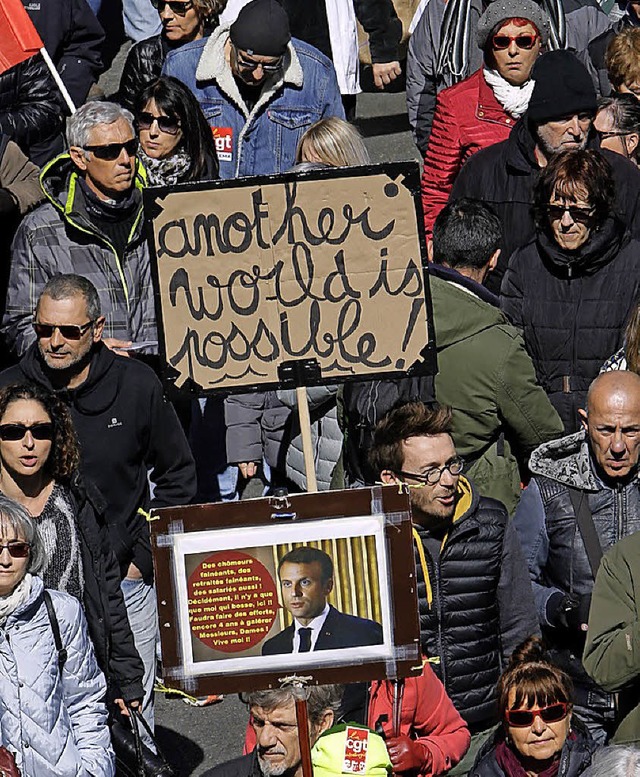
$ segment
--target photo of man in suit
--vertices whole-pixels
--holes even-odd
[[[358,647],[383,643],[382,626],[375,621],[342,613],[328,603],[327,599],[334,586],[334,568],[332,558],[321,550],[311,547],[300,547],[286,554],[279,563],[278,570],[283,604],[293,617],[293,623],[265,642],[262,648],[262,655],[297,653],[321,650]]]

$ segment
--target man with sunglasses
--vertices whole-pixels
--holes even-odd
[[[532,213],[533,191],[540,172],[552,157],[568,149],[599,148],[599,141],[592,127],[597,107],[596,92],[587,69],[571,51],[555,50],[540,55],[531,74],[535,84],[526,113],[513,128],[507,140],[483,149],[468,159],[462,168],[453,186],[449,201],[464,197],[479,199],[492,207],[501,219],[504,230],[501,259],[487,284],[491,291],[497,293],[508,262],[515,249],[528,243],[535,237],[535,225]],[[602,152],[612,168],[615,187],[614,212],[619,219],[635,233],[639,229],[640,207],[640,172],[618,155],[603,148]]]
[[[640,530],[640,375],[626,371],[612,371],[600,375],[590,386],[586,410],[581,410],[582,431],[540,446],[530,457],[529,468],[533,476],[522,497],[513,519],[528,563],[540,624],[556,660],[572,677],[575,688],[576,709],[596,740],[602,745],[613,731],[614,699],[589,679],[581,662],[595,576],[603,552],[624,536]]]
[[[408,488],[414,527],[414,541],[422,651],[434,662],[433,667],[458,711],[468,724],[472,737],[470,751],[448,775],[463,775],[469,771],[482,744],[492,734],[497,721],[496,684],[514,647],[532,634],[539,633],[531,587],[519,542],[504,506],[498,501],[481,496],[471,481],[461,475],[465,463],[457,454],[451,435],[452,408],[436,403],[409,402],[390,411],[376,427],[370,459],[382,482]]]
[[[170,52],[165,61],[162,74],[178,77],[193,91],[199,102],[216,138],[221,178],[284,172],[293,166],[298,142],[305,130],[319,119],[331,116],[345,117],[333,64],[320,52],[308,44],[291,38],[287,13],[277,0],[252,0],[240,12],[233,24],[219,26],[209,38],[192,42]]]
[[[57,273],[75,273],[89,278],[98,290],[104,318],[104,344],[125,354],[129,347],[148,352],[157,351],[157,338],[149,253],[143,230],[141,189],[144,184],[144,174],[136,159],[137,143],[131,114],[113,103],[91,102],[81,107],[67,122],[67,135],[70,151],[54,160],[42,173],[41,185],[48,201],[26,216],[18,229],[13,245],[7,302],[2,328],[9,345],[21,356],[36,337],[31,325],[32,315],[45,284]]]
[[[153,725],[153,688],[155,673],[157,615],[149,532],[147,521],[148,511],[154,507],[188,504],[196,494],[195,467],[186,438],[171,404],[164,399],[161,383],[149,367],[138,360],[119,356],[102,342],[105,321],[98,292],[88,278],[71,274],[57,274],[45,285],[36,307],[31,329],[36,340],[28,349],[19,364],[0,373],[0,385],[30,382],[56,393],[68,404],[81,447],[81,471],[86,479],[93,482],[105,497],[107,522],[114,552],[119,562],[124,598],[136,646],[145,667],[143,715]],[[150,494],[149,479],[154,483],[153,499]]]

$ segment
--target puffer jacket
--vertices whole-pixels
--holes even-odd
[[[456,708],[467,723],[472,734],[485,730],[496,723],[496,684],[514,648],[530,635],[539,633],[530,583],[518,539],[504,506],[495,500],[482,497],[471,481],[461,476],[458,481],[458,500],[452,524],[444,537],[431,535],[417,524],[414,530],[414,541],[421,642],[423,654],[435,660],[433,667]],[[439,557],[434,559],[434,547],[439,548]]]
[[[514,252],[503,280],[501,294],[501,307],[515,326],[522,330],[526,347],[534,363],[538,380],[561,417],[566,433],[575,432],[579,426],[578,409],[585,407],[587,389],[606,359],[622,345],[626,322],[631,311],[635,308],[640,290],[640,277],[637,266],[640,242],[622,231],[623,226],[610,217],[578,251],[564,252],[545,231],[538,234],[536,241]]]
[[[421,186],[426,235],[430,237],[436,217],[445,206],[456,176],[466,159],[481,149],[507,139],[515,120],[496,99],[493,91],[484,78],[483,70],[479,69],[467,79],[440,92],[437,98],[434,120],[425,157]]]
[[[32,577],[30,594],[26,602],[8,617],[0,632],[0,731],[2,744],[16,754],[16,761],[23,777],[111,777],[114,773],[114,760],[107,723],[107,711],[104,702],[106,683],[96,661],[80,603],[72,597],[55,591],[49,592],[59,625],[62,645],[67,651],[67,658],[61,673],[51,625],[43,597],[44,586],[40,578]]]
[[[573,735],[568,736],[561,750],[557,775],[560,777],[579,777],[589,766],[597,747],[586,729],[578,722],[574,720],[572,724]],[[500,730],[481,750],[472,769],[468,774],[468,777],[510,777],[497,762],[495,752],[497,743],[503,738],[503,734]]]
[[[141,202],[122,261],[108,240],[89,220],[75,167],[68,155],[64,154],[51,162],[41,173],[41,185],[49,201],[26,216],[16,234],[12,249],[12,261],[6,309],[2,329],[9,344],[21,355],[36,338],[31,326],[33,312],[43,287],[52,276],[59,273],[77,273],[90,279],[98,291],[103,314],[106,318],[104,337],[140,342],[157,340],[156,320],[149,251],[143,228],[143,214]],[[143,168],[139,164],[135,184],[140,191],[145,183]]]
[[[285,172],[294,165],[298,142],[306,130],[319,119],[332,116],[344,118],[344,111],[334,69],[330,60],[312,46],[293,38],[289,44],[283,71],[265,82],[256,104],[248,110],[225,58],[224,50],[229,34],[229,25],[220,25],[210,37],[187,44],[167,54],[162,73],[178,78],[195,94],[216,138],[221,178],[226,179],[243,176]]]
[[[41,55],[38,54],[0,74],[0,131],[15,141],[34,164],[41,166],[63,150],[63,140],[62,136],[63,118],[62,104],[57,87]]]
[[[438,401],[453,408],[452,434],[457,451],[468,463],[467,473],[483,495],[501,501],[512,515],[520,496],[520,472],[516,455],[523,469],[529,455],[537,446],[562,434],[562,423],[542,388],[537,384],[534,367],[519,333],[497,306],[497,299],[474,281],[439,265],[430,265],[430,284],[434,314],[435,336],[439,371],[435,378],[435,394]]]
[[[467,59],[460,73],[453,73],[447,65],[438,74],[437,65],[441,40],[441,28],[446,3],[442,0],[430,0],[417,24],[411,37],[407,60],[406,97],[409,118],[415,141],[423,156],[426,151],[434,115],[437,95],[442,89],[449,87],[473,73],[482,65],[483,53],[477,46],[476,37],[477,23],[488,3],[483,0],[471,0],[467,18],[464,24],[467,49]],[[565,35],[564,48],[574,51],[583,61],[587,56],[588,45],[611,26],[609,19],[595,0],[560,0],[564,13]]]
[[[133,112],[138,95],[145,87],[161,75],[163,63],[170,48],[166,38],[160,34],[134,44],[128,54],[122,72],[117,98],[119,103]]]
[[[500,284],[510,258],[515,250],[525,245],[535,238],[536,231],[532,210],[534,188],[537,182],[540,170],[534,154],[535,141],[526,114],[513,128],[507,140],[488,147],[471,156],[463,166],[453,185],[450,200],[468,197],[479,199],[492,207],[500,218],[503,230],[502,249],[496,269],[489,275],[486,284],[491,291],[499,292]],[[614,214],[636,235],[640,232],[640,172],[637,167],[619,154],[600,148],[595,132],[589,139],[589,148],[599,149],[611,167],[615,188]]]
[[[577,689],[594,690],[594,684],[587,676],[580,661],[583,639],[577,640],[573,634],[552,624],[554,605],[563,594],[589,595],[592,591],[594,579],[567,487],[585,492],[601,546],[604,551],[624,537],[640,530],[640,480],[637,474],[628,484],[612,487],[606,485],[595,475],[585,431],[540,446],[532,455],[529,465],[533,478],[523,494],[513,519],[529,568],[539,620],[547,639],[561,663],[571,674]]]
[[[610,692],[618,692],[618,725],[612,741],[616,744],[632,744],[637,747],[640,742],[640,662],[637,651],[640,619],[640,531],[619,541],[604,557],[595,582],[583,661],[586,669],[592,677]]]

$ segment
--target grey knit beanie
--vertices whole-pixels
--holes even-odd
[[[514,18],[523,18],[529,20],[539,31],[542,44],[545,45],[548,41],[550,29],[550,22],[547,14],[534,0],[494,0],[489,5],[478,21],[477,32],[477,40],[479,48],[484,49],[494,28],[502,22]]]

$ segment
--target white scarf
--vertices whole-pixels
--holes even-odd
[[[13,591],[8,595],[0,598],[0,627],[4,627],[7,619],[12,613],[28,600],[31,592],[32,575],[28,572]]]
[[[517,119],[521,117],[527,109],[535,83],[531,78],[520,86],[513,85],[508,82],[495,70],[484,68],[483,73],[485,80],[492,90],[497,100],[510,115]]]

